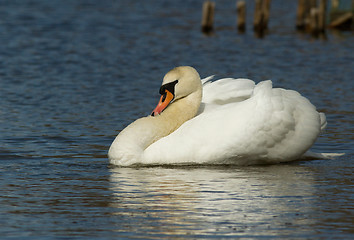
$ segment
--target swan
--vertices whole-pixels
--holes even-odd
[[[120,132],[111,145],[108,152],[108,157],[111,164],[122,166],[139,165],[186,164],[230,164],[241,165],[270,164],[297,160],[304,156],[325,157],[324,154],[307,152],[327,124],[325,114],[317,112],[315,106],[307,99],[295,91],[278,88],[273,88],[271,80],[263,81],[257,84],[251,80],[226,78],[212,81],[212,76],[201,80],[199,74],[192,66],[181,66],[173,69],[164,76],[160,90],[161,98],[151,115],[136,120]]]

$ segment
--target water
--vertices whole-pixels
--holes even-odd
[[[296,1],[272,1],[270,30],[264,39],[255,38],[251,30],[252,2],[249,7],[248,31],[243,36],[235,32],[234,1],[217,1],[214,36],[206,36],[200,33],[200,13],[202,1],[138,1],[34,1],[1,1],[0,6],[0,128],[0,233],[3,239],[38,239],[91,238],[104,239],[129,238],[157,239],[166,238],[236,238],[347,239],[353,237],[354,207],[353,175],[354,157],[353,112],[354,36],[352,32],[328,32],[326,40],[317,40],[294,31]],[[116,134],[133,120],[150,113],[158,100],[158,90],[164,74],[173,67],[180,65],[191,65],[197,68],[202,77],[215,74],[219,77],[246,77],[259,81],[272,78],[274,85],[297,90],[310,99],[319,109],[327,114],[328,127],[312,149],[319,152],[345,152],[345,156],[332,160],[318,160],[269,166],[237,167],[229,166],[129,168],[117,168],[108,164],[107,151]]]

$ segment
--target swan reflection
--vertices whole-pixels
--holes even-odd
[[[307,168],[295,165],[278,165],[274,166],[250,167],[245,168],[221,167],[190,168],[186,167],[170,168],[159,167],[151,168],[111,168],[111,188],[113,195],[111,206],[116,209],[114,214],[122,217],[127,227],[133,227],[138,231],[144,232],[148,231],[161,234],[176,235],[188,232],[193,234],[222,233],[227,232],[231,234],[252,233],[256,230],[260,233],[264,230],[272,230],[271,235],[276,235],[280,232],[295,231],[297,227],[305,225],[310,226],[312,220],[307,217],[308,212],[312,211],[314,203],[318,200],[314,196],[313,172]],[[119,231],[125,231],[121,226]]]

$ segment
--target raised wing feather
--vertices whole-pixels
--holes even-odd
[[[226,78],[215,81],[210,81],[212,76],[202,80],[203,84],[203,97],[202,102],[206,104],[226,104],[241,101],[249,98],[253,91],[255,84],[252,80],[239,78],[239,79]]]

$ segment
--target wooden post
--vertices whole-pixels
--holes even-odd
[[[296,21],[296,29],[299,30],[309,32],[315,36],[318,36],[319,33],[324,33],[326,25],[326,18],[327,0],[319,0],[319,7],[317,8],[317,0],[298,0],[297,16]]]
[[[211,33],[213,30],[214,12],[215,7],[215,3],[210,1],[205,1],[203,4],[202,23],[202,32],[207,33]]]
[[[329,27],[344,30],[354,30],[354,0],[351,1],[352,5],[351,8],[343,9],[344,8],[339,8],[339,0],[332,0],[331,2],[332,6],[331,7],[330,18],[330,22]]]
[[[239,0],[236,5],[237,13],[237,28],[240,33],[241,33],[245,32],[246,26],[246,2],[243,0]]]
[[[314,12],[312,13],[311,14],[312,9],[317,8],[317,0],[306,0],[306,4],[305,21],[305,25],[306,31],[311,33],[313,31],[313,27],[316,26],[317,29],[318,27],[318,12],[317,9],[312,11]],[[317,19],[316,21],[317,23],[316,25],[311,25],[311,24],[315,24],[314,19]]]
[[[268,29],[268,25],[270,13],[270,4],[271,0],[264,0],[262,8],[263,9],[264,19],[264,28],[267,29]]]
[[[339,17],[332,21],[329,27],[333,28],[344,29],[350,29],[350,27],[352,23],[354,18],[354,14],[352,12],[348,12],[344,14],[343,14]]]
[[[264,33],[268,26],[269,14],[270,4],[270,0],[256,0],[255,4],[254,21],[254,29],[258,37],[263,37]]]
[[[298,5],[296,17],[296,29],[299,30],[304,30],[305,28],[305,8],[306,10],[305,1],[307,0],[298,0]]]
[[[325,32],[326,24],[327,2],[327,0],[320,0],[319,7],[319,11],[318,28],[321,33],[323,33]]]
[[[254,20],[254,30],[256,30],[256,31],[261,27],[263,15],[262,12],[262,0],[256,0],[255,3]]]
[[[262,6],[263,6],[263,0],[256,0],[255,3],[254,21],[254,30],[257,37],[262,38],[264,35],[264,14]]]
[[[319,32],[319,12],[317,8],[312,8],[310,12],[310,20],[309,27],[310,31],[313,36],[317,37]]]

